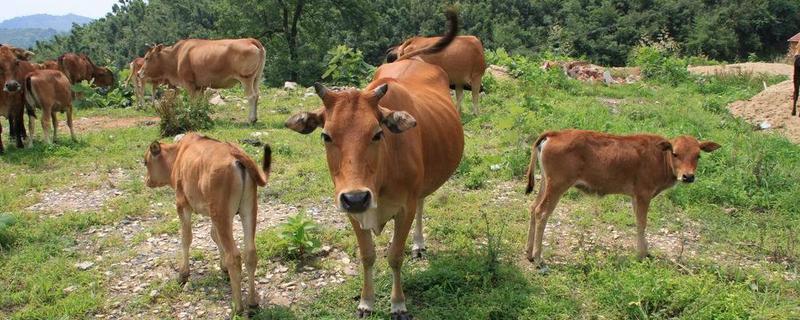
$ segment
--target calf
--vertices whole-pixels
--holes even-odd
[[[800,55],[795,55],[794,62],[793,85],[793,98],[792,105],[793,107],[791,115],[794,116],[797,114],[797,110],[798,90],[800,86]]]
[[[68,77],[71,83],[78,83],[82,81],[87,81],[94,80],[93,84],[100,87],[111,87],[114,83],[114,75],[108,68],[96,66],[88,56],[84,54],[69,53],[65,53],[58,58],[59,69]]]
[[[137,99],[138,106],[143,109],[144,105],[144,100],[145,86],[147,83],[151,84],[152,89],[151,102],[155,105],[156,93],[157,88],[161,85],[166,85],[174,90],[175,87],[170,84],[168,80],[164,79],[144,78],[140,77],[139,73],[144,63],[144,58],[140,57],[136,57],[129,65],[131,72],[129,76],[125,81],[126,84],[130,83],[134,89],[134,93]]]
[[[229,143],[225,143],[190,132],[174,144],[152,143],[144,155],[144,162],[147,169],[145,180],[147,187],[154,188],[168,185],[175,190],[177,212],[181,222],[182,256],[179,266],[179,282],[183,285],[189,278],[189,250],[192,238],[191,221],[191,213],[195,212],[210,217],[212,223],[211,236],[218,247],[220,254],[220,268],[228,272],[233,298],[233,309],[236,314],[243,311],[241,292],[241,255],[234,239],[232,225],[234,215],[239,214],[244,233],[245,262],[248,274],[248,305],[255,308],[258,304],[258,297],[255,290],[254,279],[257,260],[254,238],[256,227],[257,205],[257,186],[265,186],[268,180],[271,161],[271,149],[265,145],[261,170],[256,164],[241,148]]]
[[[0,116],[6,117],[9,121],[11,136],[16,139],[17,147],[23,148],[24,128],[22,124],[23,110],[21,87],[19,80],[16,78],[19,67],[18,59],[11,47],[5,46],[0,46],[0,86],[2,86],[2,90],[0,90]],[[0,137],[0,154],[5,150],[2,141],[2,137]],[[2,134],[2,127],[0,124],[0,134]]]
[[[621,136],[582,130],[565,130],[543,133],[533,145],[531,159],[527,175],[528,179],[526,194],[530,193],[534,186],[534,174],[537,164],[541,165],[543,182],[535,202],[531,207],[531,217],[526,252],[528,260],[537,264],[541,263],[542,240],[547,220],[563,194],[573,186],[585,192],[599,195],[614,194],[624,194],[632,197],[637,227],[637,241],[638,255],[641,259],[649,254],[645,234],[647,213],[651,199],[664,190],[671,187],[678,181],[689,183],[695,181],[695,173],[701,151],[712,152],[721,146],[711,141],[701,142],[690,136],[681,136],[670,140],[654,135],[637,135]]]
[[[439,52],[419,55],[419,59],[440,67],[447,73],[449,81],[456,93],[456,105],[460,112],[463,98],[463,89],[472,90],[472,114],[478,113],[482,77],[485,72],[486,66],[483,47],[480,39],[474,36],[457,36],[447,48]],[[428,47],[439,41],[442,37],[413,37],[390,49],[387,55],[387,62],[393,62],[401,56],[410,54],[419,49]]]
[[[68,79],[62,72],[54,70],[37,70],[27,75],[25,79],[24,95],[26,103],[30,106],[42,109],[41,120],[44,141],[50,145],[55,139],[58,126],[56,114],[58,112],[66,113],[67,119],[67,124],[72,139],[76,140],[73,125],[73,117],[72,94],[71,85]],[[29,123],[30,137],[32,138],[34,134],[34,129],[33,118],[29,116]],[[50,121],[52,121],[52,137],[50,134]]]
[[[412,224],[416,220],[413,253],[419,256],[425,247],[422,231],[422,214],[425,199],[445,183],[455,170],[462,156],[464,137],[459,115],[449,95],[447,76],[440,67],[418,60],[408,60],[409,56],[381,66],[376,72],[372,82],[362,91],[354,89],[336,92],[316,83],[315,88],[324,106],[316,111],[296,114],[287,120],[286,126],[302,134],[312,133],[317,127],[321,128],[329,169],[334,185],[334,198],[339,209],[347,215],[356,235],[364,273],[360,299],[357,311],[358,317],[367,317],[372,313],[375,300],[373,269],[376,257],[373,234],[380,234],[388,220],[394,220],[394,233],[387,257],[393,276],[391,296],[391,319],[412,319],[407,310],[402,286],[401,271],[406,243]],[[455,36],[458,23],[455,12],[449,12],[450,27],[447,36],[424,52],[444,49]]]

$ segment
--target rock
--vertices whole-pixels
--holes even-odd
[[[298,84],[296,82],[286,81],[284,84],[284,89],[287,90],[295,90],[298,88]]]
[[[63,293],[67,294],[75,291],[76,289],[77,291],[77,286],[73,286],[75,285],[62,289]]]
[[[316,95],[316,93],[312,92],[306,92],[303,96],[303,98],[308,98],[317,96]]]
[[[173,138],[173,142],[177,142],[181,140],[185,135],[186,134],[179,134],[177,135]]]
[[[767,130],[771,128],[772,128],[772,124],[769,122],[765,120],[758,125],[758,129],[761,130]]]
[[[93,266],[94,266],[94,264],[93,262],[85,261],[83,262],[77,263],[75,266],[80,270],[87,270]]]
[[[158,290],[154,289],[149,293],[149,297],[151,298],[155,298],[158,294]]]
[[[220,105],[224,105],[225,103],[225,102],[219,94],[216,94],[208,101],[210,104],[218,106]]]
[[[491,165],[490,168],[491,171],[497,171],[501,169],[502,167],[502,165],[498,164],[494,164],[496,165]]]

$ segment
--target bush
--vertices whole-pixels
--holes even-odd
[[[286,253],[288,257],[303,260],[309,254],[315,253],[320,247],[320,241],[317,234],[318,228],[315,222],[304,214],[297,214],[287,219],[287,221],[279,226],[279,238],[285,242]]]
[[[156,113],[161,117],[160,128],[162,137],[170,136],[191,131],[195,131],[206,130],[212,128],[214,123],[210,116],[213,114],[213,109],[206,96],[203,96],[196,99],[192,99],[183,94],[179,94],[176,90],[168,90],[160,102],[155,105]]]
[[[688,64],[686,60],[680,58],[658,46],[652,45],[640,45],[633,50],[630,56],[630,65],[640,67],[642,75],[645,79],[675,85],[689,80],[690,76],[687,68]]]
[[[321,77],[334,85],[347,86],[355,85],[359,86],[370,80],[372,75],[376,68],[366,63],[362,51],[353,49],[344,45],[340,45],[327,52],[325,59],[327,62],[327,67],[325,72]]]
[[[4,250],[8,248],[13,244],[14,238],[9,229],[16,221],[11,215],[7,214],[0,214],[0,251]]]

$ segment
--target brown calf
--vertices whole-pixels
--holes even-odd
[[[68,78],[62,72],[54,70],[37,70],[27,75],[25,79],[24,90],[25,101],[28,105],[42,109],[41,120],[44,141],[50,145],[55,139],[58,126],[56,114],[58,112],[66,113],[67,119],[67,124],[72,139],[76,140],[73,125],[73,117],[72,94],[71,86]],[[29,117],[29,127],[31,141],[34,134],[34,128],[33,117]],[[52,137],[50,134],[50,122],[52,122]]]
[[[96,66],[88,56],[84,54],[69,53],[65,53],[58,58],[58,62],[60,69],[69,79],[71,83],[78,83],[82,81],[87,81],[94,80],[94,85],[101,87],[111,87],[114,83],[114,75],[108,68]]]
[[[134,89],[134,93],[137,99],[138,106],[143,109],[144,105],[144,101],[145,85],[149,83],[152,89],[151,102],[155,105],[156,93],[157,88],[161,85],[166,85],[174,89],[175,87],[170,84],[166,79],[143,78],[138,75],[144,63],[144,58],[140,57],[136,57],[129,65],[131,72],[127,79],[125,81],[126,84],[130,83]]]
[[[632,197],[637,226],[637,241],[638,255],[641,259],[649,254],[645,237],[648,210],[651,199],[664,190],[671,187],[678,181],[689,183],[694,182],[700,151],[711,152],[721,147],[716,142],[699,142],[691,136],[681,136],[671,140],[655,135],[637,135],[621,136],[582,130],[565,130],[543,133],[532,146],[532,155],[527,175],[528,179],[527,194],[533,190],[537,163],[542,167],[542,185],[535,202],[531,207],[531,217],[526,250],[527,259],[539,265],[542,261],[541,256],[543,235],[548,218],[555,208],[561,196],[573,186],[585,192],[599,195],[614,194],[624,194]]]
[[[472,92],[472,114],[478,114],[481,81],[487,67],[485,62],[484,51],[481,40],[474,36],[457,36],[446,49],[436,53],[419,55],[419,59],[440,67],[447,73],[450,83],[456,91],[456,105],[460,112],[463,98],[463,90],[468,87]],[[419,49],[429,47],[441,39],[441,37],[412,37],[396,47],[391,48],[387,56],[387,62],[393,62],[399,57],[413,52]]]
[[[179,265],[179,281],[182,285],[189,279],[189,250],[192,238],[191,219],[192,212],[210,217],[212,223],[211,236],[218,247],[220,254],[220,268],[228,272],[233,298],[233,309],[236,314],[243,311],[241,292],[241,255],[234,239],[232,226],[234,215],[239,214],[244,232],[245,263],[248,274],[248,306],[257,307],[258,301],[254,280],[257,260],[254,236],[256,228],[257,206],[257,186],[265,186],[268,180],[271,161],[271,152],[269,146],[264,147],[264,157],[261,169],[241,148],[229,143],[225,143],[190,132],[175,144],[164,144],[157,141],[151,144],[144,157],[147,173],[145,180],[147,187],[155,188],[168,185],[175,190],[177,212],[181,222],[182,250],[182,258]]]
[[[398,62],[381,65],[372,81],[363,91],[351,90],[336,92],[317,84],[315,88],[324,105],[319,111],[298,113],[287,120],[286,127],[306,135],[319,127],[325,145],[328,167],[334,183],[334,198],[339,210],[347,214],[357,238],[364,276],[357,316],[366,317],[372,313],[375,300],[373,269],[376,257],[373,234],[380,234],[388,221],[394,219],[394,232],[387,259],[392,270],[391,319],[411,319],[406,307],[401,276],[406,241],[416,216],[413,252],[419,256],[424,249],[422,226],[423,205],[426,198],[444,184],[456,169],[463,153],[463,131],[458,113],[449,95],[447,76],[440,67],[417,60],[401,58]],[[454,12],[449,12],[450,29],[442,41],[432,46],[431,50],[443,50],[456,34],[458,22]]]

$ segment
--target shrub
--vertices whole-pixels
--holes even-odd
[[[329,50],[326,55],[327,66],[322,78],[333,84],[342,86],[357,85],[363,84],[370,79],[372,74],[376,68],[364,62],[364,56],[362,51],[353,49],[343,44]]]
[[[192,99],[174,90],[168,90],[160,102],[155,105],[155,110],[161,119],[160,126],[161,135],[165,137],[187,132],[192,131],[206,130],[213,127],[213,121],[210,117],[214,110],[205,95],[196,99]]]
[[[642,75],[646,79],[675,85],[682,82],[689,80],[690,75],[687,69],[688,63],[684,60],[657,46],[653,45],[640,45],[633,50],[630,56],[629,64],[635,66],[640,67]]]
[[[10,247],[14,243],[14,238],[9,229],[16,222],[13,216],[4,213],[0,215],[0,251],[4,250]]]
[[[109,89],[101,88],[99,89],[92,87],[92,82],[85,81],[72,85],[72,90],[75,95],[76,99],[74,103],[75,107],[80,108],[94,107],[107,108],[121,108],[130,107],[132,104],[133,91],[131,87],[122,84],[131,72],[127,69],[116,73],[115,79],[117,83],[113,88]]]
[[[286,253],[288,257],[295,258],[301,260],[305,258],[308,254],[312,254],[320,248],[320,241],[317,234],[318,230],[317,224],[311,219],[304,214],[297,214],[288,218],[287,221],[279,226],[279,238],[284,241],[286,248]]]

